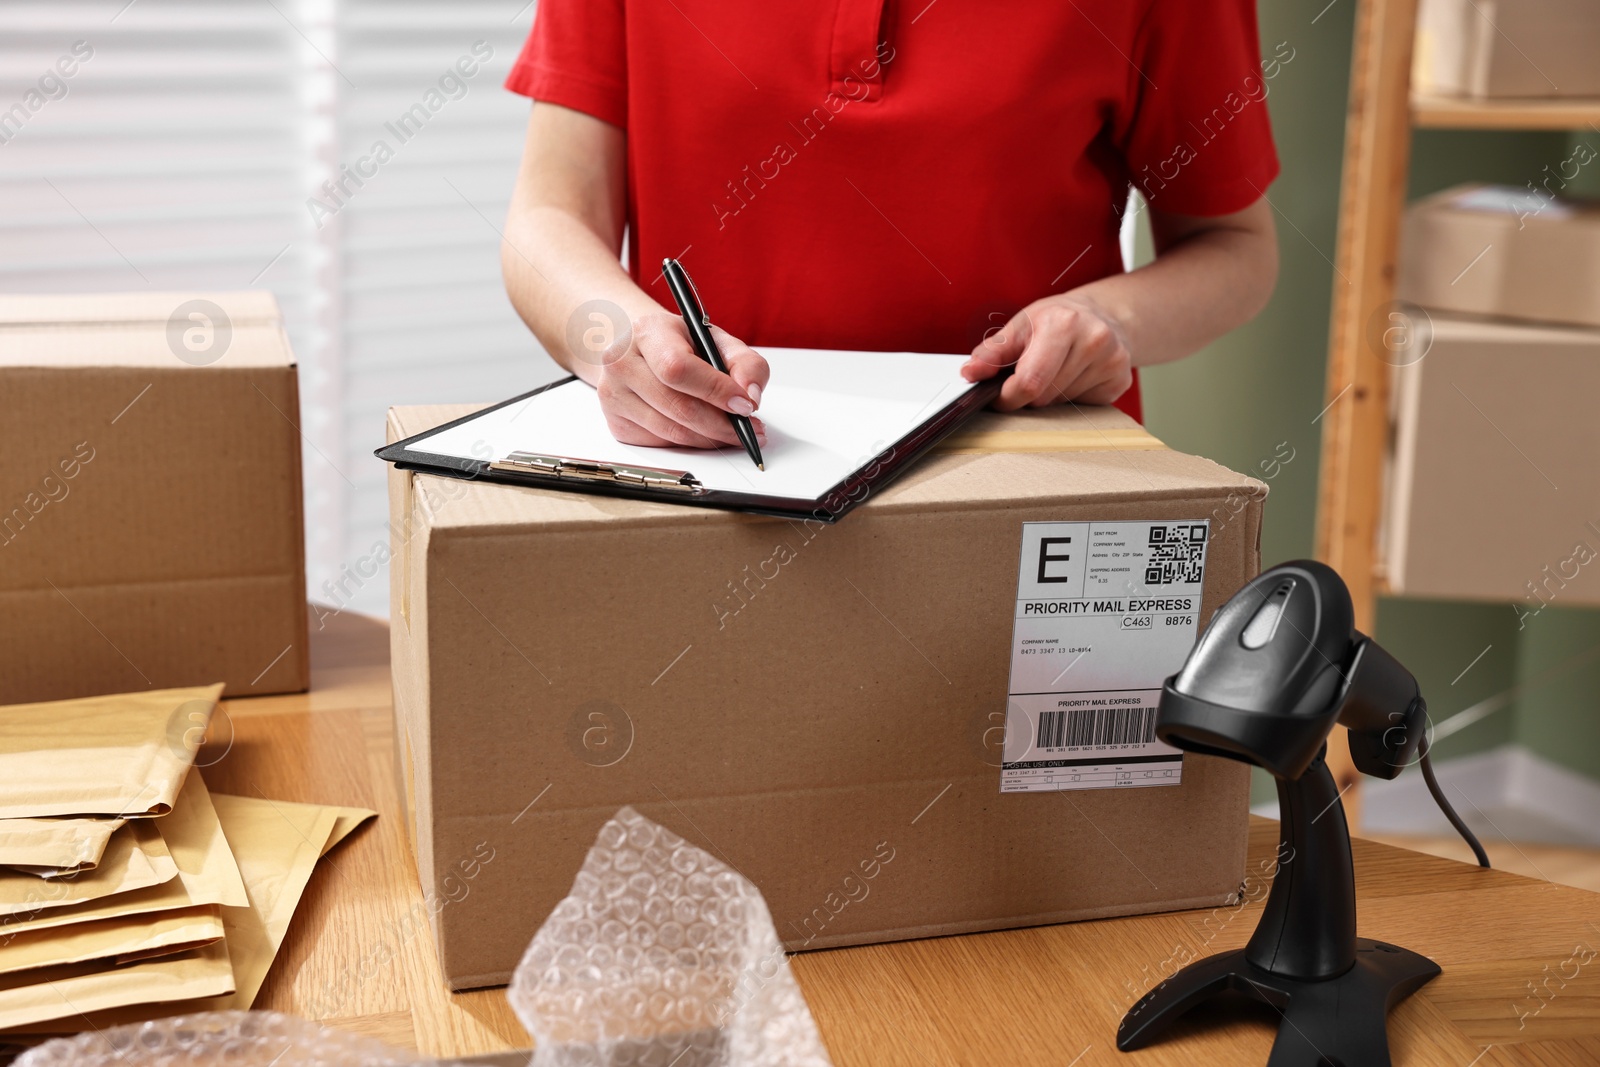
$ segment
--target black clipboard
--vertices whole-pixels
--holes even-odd
[[[517,453],[489,461],[415,451],[411,446],[418,441],[542,393],[579,381],[576,376],[565,377],[477,412],[375,450],[375,455],[401,469],[465,479],[733,510],[788,519],[809,519],[832,524],[899,476],[939,442],[997,397],[1005,374],[978,384],[949,403],[816,499],[786,498],[699,487],[691,472],[669,467],[646,467],[587,458]]]

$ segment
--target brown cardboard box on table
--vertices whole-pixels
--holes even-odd
[[[1420,0],[1413,53],[1412,88],[1423,94],[1480,99],[1574,97],[1600,96],[1600,66],[1594,59],[1600,52],[1600,9],[1590,0]]]
[[[226,681],[229,695],[305,690],[308,680],[299,436],[296,368],[271,293],[238,292],[0,296],[0,603],[11,620],[0,665],[0,705]]]
[[[761,889],[787,948],[816,948],[1224,903],[1239,888],[1245,858],[1248,772],[1242,763],[1184,756],[1179,785],[1022,793],[999,790],[1024,522],[1209,522],[1198,625],[1258,569],[1263,485],[1202,459],[1170,451],[1113,408],[982,417],[835,525],[391,471],[393,664],[399,751],[411,832],[448,982],[456,989],[505,982],[533,933],[565,894],[603,822],[627,803],[724,859]],[[388,439],[410,436],[473,410],[444,406],[391,409]],[[1134,658],[1133,669],[1151,686],[1176,667]]]
[[[1600,605],[1600,466],[1600,424],[1594,413],[1600,391],[1600,330],[1478,320],[1435,314],[1430,330],[1415,331],[1410,348],[1399,353],[1393,398],[1396,427],[1383,538],[1389,586],[1406,595],[1512,601],[1520,614],[1540,611],[1546,605]]]
[[[1600,327],[1600,202],[1561,199],[1524,188],[1468,185],[1446,190],[1408,206],[1405,217],[1397,295],[1427,309]]]

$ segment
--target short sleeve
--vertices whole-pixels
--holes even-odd
[[[610,124],[625,128],[627,124],[627,61],[623,0],[539,0],[532,32],[507,77],[505,87],[513,92],[587,113]]]
[[[1243,210],[1261,197],[1279,172],[1266,102],[1274,80],[1293,59],[1293,49],[1284,44],[1264,59],[1260,49],[1254,0],[1153,0],[1135,43],[1129,93],[1133,104],[1120,139],[1130,178],[1154,210],[1198,216],[1216,216]]]

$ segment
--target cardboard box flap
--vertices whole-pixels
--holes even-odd
[[[219,305],[234,323],[278,323],[283,318],[274,295],[265,289],[198,293],[178,291],[69,294],[0,294],[0,324],[101,323],[165,323],[176,307],[193,299],[204,299]]]
[[[1155,499],[1243,494],[1264,498],[1268,487],[1209,460],[1166,449],[1133,420],[1115,408],[1073,406],[1004,414],[984,411],[945,442],[952,451],[937,451],[923,458],[871,500],[872,508],[936,511],[1035,499],[1046,482],[1056,494],[1089,500]],[[424,509],[433,530],[487,535],[529,526],[571,528],[619,521],[641,526],[729,521],[730,512],[490,483],[466,483],[438,476],[418,475],[439,491],[418,494],[417,506]],[[387,432],[391,443],[477,411],[482,405],[431,405],[390,408]],[[1033,452],[999,446],[996,454],[979,454],[969,446],[1011,434],[1027,441]],[[739,517],[748,522],[778,521],[749,515]]]
[[[211,293],[130,293],[67,295],[0,294],[0,366],[82,367],[223,368],[292,366],[295,361],[283,331],[281,314],[274,296],[267,290]]]

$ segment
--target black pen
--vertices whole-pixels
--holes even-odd
[[[694,348],[697,354],[719,372],[727,375],[728,369],[711,334],[711,324],[690,278],[677,260],[669,257],[663,260],[663,274],[685,322]],[[764,462],[750,418],[729,412],[728,416],[736,435],[758,468],[764,471]]]

